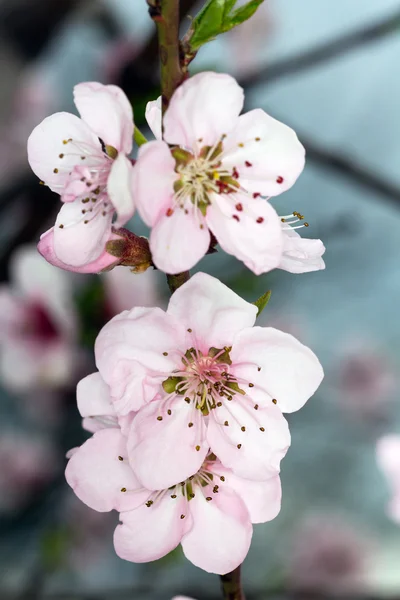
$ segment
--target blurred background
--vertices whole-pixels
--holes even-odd
[[[256,526],[252,546],[242,571],[248,598],[311,597],[373,598],[400,597],[400,530],[385,514],[390,492],[374,458],[377,439],[385,433],[400,432],[400,400],[398,389],[400,358],[400,320],[398,316],[400,253],[400,2],[396,0],[266,0],[252,20],[202,49],[192,65],[192,72],[208,69],[232,73],[245,88],[247,108],[261,107],[296,130],[308,153],[307,167],[294,188],[274,201],[280,214],[300,210],[311,224],[306,235],[325,241],[326,271],[299,275],[278,271],[256,278],[234,259],[220,252],[205,258],[198,268],[216,275],[251,302],[269,288],[273,296],[259,321],[292,333],[312,347],[324,365],[326,377],[319,391],[298,414],[289,415],[293,443],[282,467],[283,501],[281,514],[272,523]],[[73,275],[53,268],[36,254],[35,246],[40,234],[51,226],[60,200],[39,183],[27,164],[26,141],[32,129],[48,114],[61,110],[74,111],[72,88],[77,82],[94,80],[121,85],[134,105],[136,123],[145,130],[144,106],[158,95],[157,43],[145,0],[0,0],[0,277],[0,598],[64,599],[169,598],[179,593],[202,599],[219,597],[218,578],[195,569],[177,550],[163,560],[148,565],[133,565],[115,557],[111,539],[118,515],[95,513],[79,502],[64,481],[65,453],[85,440],[75,402],[76,381],[94,370],[93,343],[99,329],[112,315],[134,305],[165,305],[169,294],[162,274],[151,272],[138,276],[120,267],[102,276]],[[199,2],[181,0],[182,13],[194,15]],[[139,220],[132,224],[136,233],[147,232]],[[183,17],[183,32],[190,21]]]

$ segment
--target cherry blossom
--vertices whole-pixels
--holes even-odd
[[[2,492],[0,496],[0,513],[15,511],[24,507],[34,494],[40,490],[53,479],[59,466],[59,458],[52,443],[47,439],[28,434],[22,431],[8,429],[2,431],[0,437],[0,485]]]
[[[184,82],[175,92],[163,120],[163,141],[158,139],[141,146],[133,177],[136,202],[142,219],[151,227],[150,245],[155,266],[169,273],[177,273],[193,267],[207,252],[210,242],[210,231],[214,234],[222,248],[242,261],[258,275],[280,265],[284,242],[280,219],[272,206],[261,197],[275,196],[289,189],[300,175],[304,165],[304,149],[293,130],[273,118],[259,108],[239,116],[244,100],[243,91],[233,78],[227,75],[208,72],[198,74]],[[148,105],[146,116],[156,137],[160,138],[160,108],[156,101]]]
[[[210,449],[225,465],[240,476],[256,480],[266,479],[279,470],[279,464],[290,444],[288,425],[282,413],[298,410],[316,390],[323,377],[322,368],[313,352],[291,336],[273,328],[253,327],[257,312],[257,307],[245,301],[216,279],[203,273],[198,273],[172,295],[166,312],[156,308],[134,308],[115,317],[100,332],[95,345],[96,363],[105,385],[109,386],[114,411],[120,417],[128,417],[137,411],[129,431],[127,451],[131,465],[140,481],[149,489],[162,489],[185,479],[200,468]],[[91,397],[95,394],[88,390],[86,396]]]
[[[119,511],[121,524],[117,528],[114,535],[115,552],[122,558],[134,562],[148,562],[160,559],[181,543],[185,555],[192,563],[208,572],[222,574],[233,570],[243,561],[248,551],[252,535],[252,523],[266,522],[276,517],[280,509],[281,491],[279,475],[275,475],[263,482],[248,481],[237,476],[221,464],[214,455],[208,455],[197,471],[185,479],[163,489],[145,489],[135,475],[129,464],[126,438],[118,427],[110,426],[99,430],[78,449],[74,449],[66,470],[67,481],[81,500],[96,511],[105,512],[115,509]]]
[[[60,112],[48,117],[34,129],[28,141],[28,158],[32,169],[50,189],[60,194],[63,205],[57,217],[55,226],[43,235],[38,249],[48,261],[69,270],[87,272],[96,272],[115,262],[115,257],[105,254],[105,244],[112,236],[112,222],[115,212],[117,216],[113,225],[117,228],[126,223],[135,213],[131,187],[132,163],[127,157],[132,150],[133,116],[131,105],[122,90],[113,85],[106,86],[96,82],[80,83],[74,89],[74,99],[81,118],[65,112]]]
[[[388,515],[396,522],[400,523],[400,435],[391,434],[383,437],[378,441],[377,448],[377,457],[378,463],[388,481],[392,497],[387,508]]]
[[[325,513],[310,515],[303,519],[296,529],[286,556],[288,583],[290,589],[308,596],[325,594],[348,597],[352,595],[359,595],[366,591],[368,566],[373,553],[369,538],[344,519],[336,514]]]
[[[10,263],[11,281],[10,285],[3,284],[0,289],[0,372],[3,383],[12,390],[19,392],[32,392],[34,388],[55,388],[67,384],[75,368],[76,354],[77,321],[72,299],[73,289],[69,275],[52,267],[38,254],[35,247],[21,247],[13,256]]]
[[[321,240],[303,238],[295,231],[296,227],[302,227],[294,224],[305,218],[297,212],[295,212],[287,218],[281,218],[284,222],[282,229],[284,233],[283,252],[278,268],[293,273],[303,273],[325,269],[325,263],[321,256],[325,253],[325,248]]]

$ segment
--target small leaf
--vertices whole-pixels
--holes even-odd
[[[266,292],[256,300],[253,304],[258,308],[257,317],[259,316],[264,309],[268,303],[271,297],[272,292],[270,290]]]
[[[247,4],[239,8],[235,11],[228,17],[229,21],[229,30],[236,26],[239,25],[247,20],[253,15],[264,0],[251,0]],[[225,31],[229,31],[226,28]]]
[[[188,53],[193,54],[203,45],[216,37],[220,34],[228,31],[250,18],[264,0],[251,0],[244,5],[234,10],[237,0],[209,0],[192,21],[188,43],[189,48]]]
[[[227,2],[226,0],[209,0],[200,12],[197,14],[192,23],[192,27],[193,33],[190,39],[190,45],[191,51],[197,51],[202,45],[216,37],[223,29],[224,15]],[[230,4],[232,0],[227,0]]]

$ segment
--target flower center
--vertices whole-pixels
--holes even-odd
[[[231,348],[227,347],[222,349],[210,348],[207,355],[203,355],[201,351],[192,347],[182,356],[183,369],[175,371],[168,379],[163,382],[163,387],[166,392],[185,396],[186,403],[193,403],[197,409],[201,410],[204,415],[208,415],[210,411],[221,405],[221,398],[231,401],[236,393],[245,393],[238,385],[237,380],[234,375],[230,373],[230,367],[231,361],[229,355]]]
[[[186,201],[190,202],[205,215],[207,206],[212,202],[212,194],[231,193],[237,191],[240,187],[236,177],[236,170],[231,171],[224,168],[221,161],[223,150],[222,139],[213,146],[204,146],[197,156],[179,147],[173,148],[171,152],[176,162],[175,170],[180,176],[174,184],[174,193],[175,202],[178,206],[187,210]]]

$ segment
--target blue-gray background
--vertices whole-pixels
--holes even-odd
[[[281,515],[270,524],[256,526],[253,543],[243,569],[246,588],[253,596],[288,587],[296,589],[305,571],[332,568],[335,582],[352,566],[322,564],[318,543],[324,545],[327,563],[348,552],[358,553],[366,563],[359,585],[380,596],[400,593],[400,531],[387,517],[384,510],[389,497],[386,483],[375,462],[375,442],[383,433],[400,431],[397,377],[400,362],[399,277],[400,235],[400,2],[391,0],[266,0],[264,9],[244,29],[222,37],[200,52],[192,68],[226,71],[243,80],[254,74],[253,85],[246,87],[247,107],[259,106],[294,128],[310,153],[306,168],[294,188],[274,202],[282,215],[297,209],[311,222],[306,235],[322,238],[326,246],[326,271],[295,276],[279,271],[256,279],[236,261],[221,253],[207,257],[199,267],[221,278],[249,300],[272,288],[272,299],[261,320],[293,333],[317,353],[327,373],[323,385],[303,410],[289,417],[294,442],[282,466],[283,500]],[[16,7],[34,3],[1,1],[0,5],[3,33],[0,43],[1,92],[0,194],[28,173],[23,140],[38,121],[24,109],[24,84],[33,71],[48,88],[52,110],[73,110],[72,85],[84,80],[119,81],[119,61],[124,63],[141,48],[154,28],[147,14],[145,0],[113,0],[61,3],[66,12],[43,33],[43,42],[29,45],[17,26],[29,18],[23,10],[15,14]],[[60,546],[68,548],[68,527],[74,528],[74,520],[65,516],[66,497],[73,494],[62,481],[63,460],[58,477],[22,511],[1,514],[0,593],[36,592],[41,596],[63,594],[79,595],[123,592],[129,597],[169,598],[176,593],[190,593],[201,598],[218,594],[217,579],[196,569],[177,554],[152,565],[132,565],[114,557],[111,533],[114,520],[92,526],[105,529],[84,552],[82,560],[65,559],[64,550],[52,561]],[[18,426],[18,419],[41,435],[51,436],[62,450],[83,440],[77,417],[65,427],[50,428],[22,416],[18,400],[4,390],[1,410],[2,426]],[[17,196],[1,215],[0,260],[7,260],[9,244],[18,234],[20,210]],[[334,524],[322,541],[318,539],[318,524]],[[317,547],[302,567],[298,555],[306,552],[313,543]],[[149,91],[138,86],[137,95],[143,102]],[[55,196],[49,210],[58,208]]]

